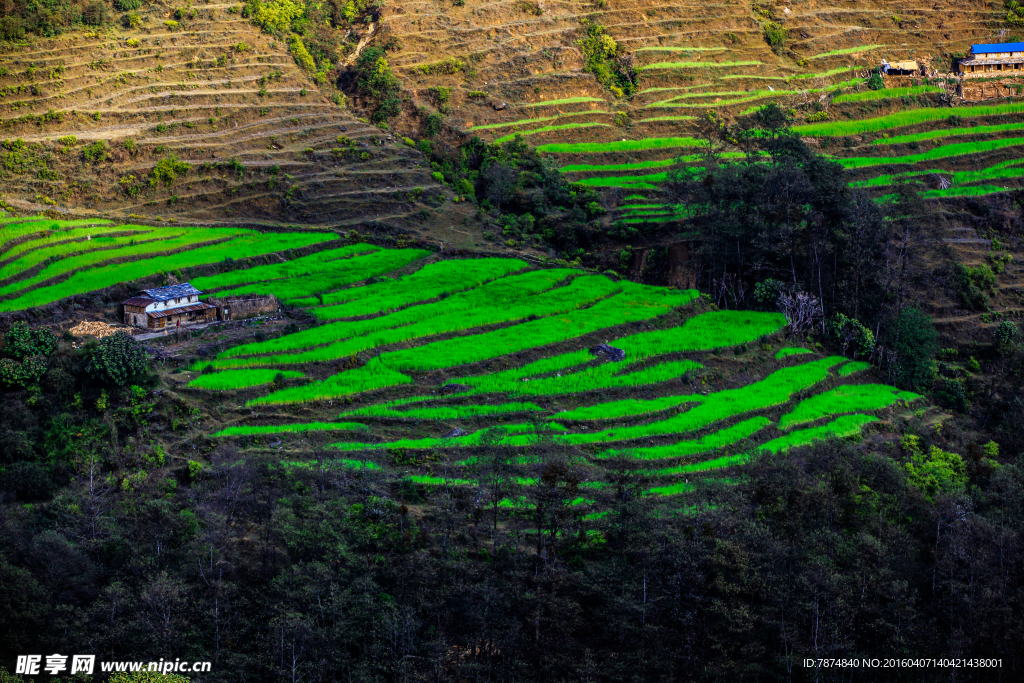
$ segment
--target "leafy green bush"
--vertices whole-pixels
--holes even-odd
[[[1015,0],[1009,0],[1005,5],[1008,11],[1006,18],[1007,23],[1013,26],[1024,26],[1024,6],[1022,6]]]
[[[852,347],[853,356],[870,356],[875,347],[875,338],[873,332],[856,319],[848,317],[841,313],[837,313],[829,322],[828,331],[832,339],[841,346],[843,355]]]
[[[585,59],[584,70],[593,74],[600,83],[607,86],[618,97],[635,94],[637,88],[635,74],[632,68],[625,62],[619,59],[619,48],[613,37],[607,34],[604,26],[583,19],[581,24],[585,32],[584,36],[576,42]]]
[[[997,283],[997,277],[990,267],[984,264],[974,267],[970,267],[963,264],[956,264],[953,270],[953,287],[962,304],[970,310],[988,310],[988,295],[994,288]]]
[[[371,118],[374,122],[381,122],[398,115],[401,110],[401,101],[399,95],[402,85],[390,68],[382,48],[374,46],[364,50],[356,61],[357,72],[356,85],[362,94],[373,102]]]
[[[142,5],[141,0],[114,0],[114,7],[121,12],[127,12],[140,9]]]
[[[283,33],[291,28],[293,21],[303,16],[305,8],[301,3],[290,0],[271,0],[267,3],[260,0],[250,0],[243,11],[243,16],[251,19],[266,31],[274,33]]]
[[[967,481],[966,469],[963,459],[959,454],[944,451],[932,445],[926,453],[921,447],[919,437],[912,435],[905,435],[902,442],[904,450],[908,452],[910,459],[904,464],[910,483],[923,492],[929,500],[933,500],[938,493],[952,494],[962,491]]]
[[[159,161],[150,173],[150,185],[154,187],[161,182],[165,185],[171,185],[178,176],[186,174],[190,168],[189,164],[182,161],[175,155],[170,155]]]
[[[88,163],[96,163],[104,161],[107,157],[107,153],[108,149],[106,141],[98,140],[84,147],[82,151],[83,159]]]
[[[11,41],[18,41],[23,39],[26,31],[22,21],[20,17],[12,16],[0,17],[0,39]]]
[[[292,34],[290,41],[290,49],[298,64],[307,71],[312,72],[316,71],[316,66],[312,56],[298,35]],[[304,89],[302,94],[306,94]]]
[[[1021,345],[1022,341],[1022,334],[1020,329],[1015,323],[1005,320],[1000,322],[995,331],[994,336],[996,348],[1001,354],[1010,353]]]
[[[147,361],[143,347],[125,332],[120,331],[103,339],[93,351],[86,367],[87,371],[101,381],[117,386],[122,386],[145,373],[147,365]]]
[[[38,356],[45,356],[51,354],[56,348],[57,338],[50,330],[43,328],[32,330],[24,321],[18,321],[13,324],[4,337],[4,353],[8,356],[17,360],[22,360],[29,357]]]
[[[768,22],[764,27],[764,33],[765,41],[771,46],[773,50],[778,51],[782,49],[788,37],[788,30],[784,27],[776,22]]]

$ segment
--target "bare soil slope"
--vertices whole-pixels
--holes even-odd
[[[68,210],[81,215],[173,217],[180,221],[225,223],[282,222],[343,226],[373,222],[401,228],[438,222],[434,210],[445,198],[417,152],[331,101],[296,64],[284,45],[261,33],[228,4],[199,4],[197,16],[170,27],[164,24],[171,17],[150,13],[140,28],[69,34],[6,50],[0,57],[0,137],[6,138],[2,183],[5,200],[20,210]],[[154,165],[173,156],[192,167],[171,182],[151,181]],[[446,225],[462,214],[453,205],[446,210]],[[97,156],[95,143],[103,143],[106,149]]]

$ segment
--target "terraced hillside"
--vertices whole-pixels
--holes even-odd
[[[239,14],[240,5],[208,2],[193,4],[191,12],[174,21],[171,9],[147,4],[138,27],[68,33],[56,38],[39,38],[3,48],[0,57],[0,132],[3,142],[2,192],[9,204],[25,212],[54,208],[85,216],[177,217],[181,220],[224,223],[260,221],[342,225],[370,222],[407,227],[426,224],[423,212],[442,201],[437,183],[421,168],[419,154],[335,104],[297,64],[284,43],[261,32]],[[449,219],[460,207],[448,207]]]
[[[303,308],[316,323],[304,329],[262,335],[245,344],[215,344],[185,372],[174,370],[167,378],[184,400],[219,405],[206,436],[244,452],[274,454],[284,468],[313,467],[361,472],[414,498],[430,498],[436,487],[468,487],[478,492],[479,505],[509,523],[534,505],[534,491],[558,463],[569,464],[577,474],[562,486],[563,501],[591,526],[607,512],[604,502],[624,470],[634,473],[649,496],[684,495],[700,482],[722,486],[742,476],[742,463],[760,449],[776,452],[830,436],[855,437],[904,413],[921,397],[880,383],[866,363],[821,354],[786,335],[786,321],[780,313],[716,311],[695,291],[652,287],[569,268],[537,269],[518,259],[479,258],[449,259],[410,250],[381,250],[362,254],[357,244],[340,266],[354,275],[334,281],[314,297],[294,299],[294,291],[324,276],[295,276],[305,262],[317,262],[317,255],[193,280],[199,287],[224,292],[264,291]],[[396,269],[375,282],[344,286],[385,269]]]
[[[317,271],[328,281],[346,269],[345,258],[377,250],[369,245],[341,246],[335,233],[306,231],[260,232],[250,229],[183,226],[156,227],[132,224],[118,225],[106,220],[61,221],[38,217],[29,219],[0,219],[0,312],[16,312],[44,306],[111,287],[119,287],[122,299],[134,293],[123,288],[129,283],[159,275],[192,273],[194,268],[214,265],[231,267],[236,259],[241,263],[250,258],[266,259],[272,254],[285,265],[278,266],[293,276],[305,266],[306,272]],[[360,271],[354,281],[392,269],[406,259],[425,255],[424,250],[397,250],[390,260],[369,271]],[[325,246],[338,246],[287,262],[281,252],[293,256]],[[319,290],[308,287],[311,294]]]
[[[797,126],[803,134],[820,142],[823,153],[854,157],[847,164],[858,169],[890,162],[860,160],[900,151],[900,147],[870,146],[862,131],[891,135],[927,133],[934,142],[953,127],[966,143],[990,137],[1011,137],[1019,109],[974,109],[960,116],[970,123],[946,124],[950,111],[919,119],[903,118],[905,110],[944,107],[944,80],[887,81],[886,89],[869,90],[866,76],[883,60],[920,59],[941,76],[951,69],[951,56],[964,53],[971,43],[1007,41],[1002,6],[969,7],[943,1],[923,10],[890,3],[778,3],[660,4],[642,2],[469,4],[444,9],[430,2],[386,8],[387,23],[404,47],[391,59],[421,102],[430,105],[438,87],[451,87],[449,122],[457,129],[499,141],[520,134],[551,158],[571,179],[608,191],[610,205],[620,208],[612,217],[634,225],[672,220],[673,210],[658,201],[656,192],[674,158],[698,151],[692,118],[709,110],[725,118],[743,115],[770,101],[791,109],[797,125],[807,119],[834,122]],[[962,196],[995,192],[1008,185],[982,181],[1015,177],[1001,162],[1012,162],[1014,142],[972,149],[971,176],[954,175],[951,187],[926,196]],[[967,154],[966,148],[945,148],[906,163],[932,162]],[[602,52],[584,41],[596,24],[614,42]],[[882,187],[892,175],[873,169],[861,174]],[[622,74],[633,82],[635,96],[615,89],[624,82]],[[842,126],[893,114],[887,123]],[[977,153],[1003,149],[1000,158],[977,160]],[[785,29],[773,50],[771,30]],[[986,126],[970,134],[971,125]]]
[[[131,283],[169,272],[216,297],[271,293],[306,324],[259,328],[248,342],[224,335],[203,344],[202,355],[187,371],[177,367],[165,378],[185,400],[216,406],[216,423],[188,439],[230,440],[243,451],[267,451],[267,438],[284,467],[305,467],[318,458],[323,466],[377,473],[389,487],[467,486],[487,490],[488,503],[512,516],[530,507],[531,491],[560,452],[582,473],[564,504],[586,507],[585,521],[603,516],[601,498],[622,468],[633,471],[649,495],[676,495],[692,490],[699,472],[717,486],[741,476],[741,465],[760,449],[776,452],[830,436],[859,436],[869,423],[884,422],[921,397],[875,381],[867,363],[821,354],[786,335],[786,320],[779,312],[715,311],[697,291],[647,286],[571,268],[539,268],[515,258],[446,258],[429,250],[384,248],[321,232],[261,233],[246,229],[119,225],[103,220],[58,221],[41,217],[0,221],[0,312],[13,313],[70,301],[72,309],[115,282]],[[123,283],[116,294],[131,295]]]

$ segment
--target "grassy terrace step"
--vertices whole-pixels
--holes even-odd
[[[795,126],[793,130],[803,136],[817,136],[834,137],[854,135],[920,124],[949,118],[954,115],[963,118],[1004,115],[1024,112],[1024,102],[1000,105],[959,107],[955,110],[948,108],[925,108],[908,110],[869,119],[818,123]]]
[[[429,256],[432,252],[420,249],[397,249],[377,251],[364,255],[340,260],[328,261],[321,264],[319,273],[314,267],[312,274],[267,282],[259,282],[218,292],[219,296],[247,294],[273,294],[287,303],[320,292],[326,292],[401,268],[419,259]]]
[[[528,322],[473,336],[435,342],[413,349],[385,352],[361,368],[344,372],[317,383],[294,389],[287,389],[250,402],[256,404],[292,403],[349,395],[412,382],[401,370],[425,371],[459,366],[572,339],[604,328],[652,318],[691,301],[697,294],[691,290],[679,291],[644,286],[624,281],[619,283],[622,291],[599,302],[593,306],[566,314]]]
[[[349,417],[360,416],[444,420],[481,417],[495,415],[505,415],[526,412],[546,412],[544,408],[529,402],[515,402],[492,405],[461,405],[416,407],[400,410],[396,408],[411,401],[395,401],[388,404],[371,406],[343,413],[339,416]],[[436,397],[413,397],[413,401],[436,400]]]
[[[1024,145],[1024,137],[957,143],[939,146],[928,151],[909,155],[893,157],[851,157],[839,158],[836,160],[846,168],[853,169],[886,164],[910,164],[971,154],[976,154]]]
[[[548,106],[557,106],[567,104],[598,102],[605,102],[602,98],[582,96],[531,103],[522,103],[517,106],[528,108]]]
[[[88,247],[93,238],[104,236],[121,236],[127,231],[132,230],[127,226],[114,227],[106,226],[90,226],[86,227],[74,227],[40,233],[30,234],[5,250],[0,251],[0,262],[6,264],[16,257],[27,252],[33,252],[55,246],[66,244],[79,243],[80,249]],[[132,234],[152,233],[162,229],[139,226]]]
[[[806,422],[812,422],[822,417],[847,413],[878,410],[892,405],[898,402],[910,402],[922,397],[918,394],[906,391],[900,391],[889,386],[877,384],[841,386],[804,400],[795,407],[793,411],[783,416],[779,423],[780,428],[787,429]]]
[[[637,71],[643,71],[659,69],[680,69],[703,68],[725,68],[747,66],[760,66],[763,62],[752,60],[745,61],[719,62],[705,62],[701,61],[689,62],[659,62],[641,66],[637,68]]]
[[[88,226],[102,226],[113,225],[112,221],[100,220],[89,220],[59,221],[41,217],[31,219],[15,218],[4,219],[4,223],[0,225],[0,255],[7,259],[9,251],[14,243],[27,236],[38,234],[42,235],[48,231],[55,233],[59,231]]]
[[[607,123],[593,122],[588,123],[573,123],[549,126],[524,131],[520,131],[504,136],[498,138],[493,141],[496,143],[506,142],[521,136],[527,136],[542,133],[575,129],[599,127],[612,127],[612,125]]]
[[[723,391],[707,396],[704,401],[687,411],[673,417],[645,424],[626,427],[617,427],[593,433],[566,433],[566,428],[557,423],[550,423],[536,430],[532,425],[516,425],[512,434],[503,434],[501,430],[513,431],[512,427],[497,427],[478,431],[468,436],[444,440],[448,447],[461,447],[477,445],[493,440],[499,444],[513,446],[528,446],[548,439],[552,443],[577,444],[605,443],[692,432],[714,423],[737,415],[786,403],[795,393],[809,388],[825,379],[829,368],[845,360],[837,356],[802,365],[777,371],[764,380],[743,388]],[[380,444],[335,444],[339,448],[350,450],[389,448],[432,448],[440,445],[441,439],[408,439]]]
[[[772,422],[766,417],[755,417],[738,423],[731,427],[716,431],[697,440],[683,441],[670,445],[620,450],[610,449],[599,453],[593,457],[599,459],[621,458],[632,460],[660,460],[691,456],[708,452],[730,445],[749,438]],[[648,474],[675,474],[680,472],[659,472],[655,471]]]
[[[214,390],[232,390],[270,384],[279,374],[286,378],[293,378],[304,377],[303,373],[295,371],[286,371],[250,369],[230,370],[218,373],[204,374],[188,383],[189,387]]]
[[[310,311],[319,318],[327,320],[381,313],[399,309],[423,301],[477,287],[489,281],[495,280],[527,267],[527,263],[516,259],[484,258],[485,259],[448,260],[426,265],[415,272],[397,279],[357,288],[347,289],[323,295],[323,307],[314,308]]]
[[[809,444],[815,441],[835,437],[839,438],[859,435],[865,425],[880,420],[877,417],[859,414],[842,416],[825,425],[792,432],[762,445],[758,449],[774,452],[784,451],[790,448]]]
[[[313,274],[329,268],[331,261],[374,252],[380,250],[376,246],[365,244],[357,244],[321,251],[282,263],[276,263],[205,277],[195,278],[191,281],[194,286],[202,290],[222,289],[235,285],[254,283]]]
[[[584,110],[586,111],[562,113],[557,115],[525,119],[504,123],[485,124],[470,126],[467,130],[472,132],[517,126],[528,125],[534,123],[553,121],[563,118],[594,114],[610,114],[611,112],[600,110]]]
[[[568,393],[621,386],[630,386],[677,377],[700,365],[688,360],[679,361],[642,369],[636,365],[645,359],[669,354],[693,351],[704,351],[746,343],[780,329],[786,323],[780,314],[751,312],[721,311],[694,316],[681,326],[669,329],[644,332],[612,340],[607,343],[626,352],[625,360],[605,363],[595,367],[585,365],[593,358],[587,351],[577,351],[534,362],[521,368],[479,376],[464,377],[452,381],[470,386],[473,393],[508,392],[514,395],[538,395]],[[562,372],[562,377],[543,377],[548,374]],[[564,372],[575,367],[575,372]]]
[[[871,44],[833,50],[817,54],[806,59],[819,59],[828,57],[859,53],[878,49],[887,46],[883,44]]]
[[[980,170],[951,172],[940,169],[936,169],[896,174],[887,174],[861,181],[850,182],[851,187],[874,187],[890,185],[905,179],[911,179],[930,174],[948,175],[952,184],[956,186],[963,185],[974,182],[1004,178],[1018,178],[1024,176],[1024,159],[1011,159]]]
[[[348,422],[327,423],[323,422],[313,422],[311,423],[304,423],[277,425],[245,426],[236,426],[228,427],[211,435],[215,437],[240,436],[288,433],[297,433],[327,431],[365,431],[370,429],[362,423]]]
[[[872,145],[889,145],[943,139],[950,137],[977,135],[985,135],[1002,132],[1015,131],[1024,129],[1024,123],[1010,123],[985,126],[977,126],[966,128],[956,128],[945,130],[937,130],[882,138],[874,141]]]
[[[871,367],[870,363],[863,361],[853,361],[846,364],[838,370],[838,375],[841,377],[845,377],[870,368]]]
[[[838,104],[852,102],[859,102],[877,100],[908,96],[915,96],[921,94],[943,92],[944,88],[933,86],[924,85],[918,86],[900,88],[882,89],[876,91],[872,90],[862,92],[843,94],[836,97],[832,100],[832,104]]]
[[[221,353],[219,358],[308,349],[330,344],[297,362],[344,357],[361,350],[385,344],[530,317],[538,303],[547,305],[551,311],[563,311],[567,300],[592,301],[611,292],[611,282],[602,276],[592,276],[548,294],[543,300],[536,299],[580,272],[570,269],[551,269],[515,275],[493,281],[470,291],[456,294],[442,301],[409,308],[387,315],[366,320],[339,322],[313,328],[269,341],[233,347]],[[594,298],[589,298],[587,288],[600,287]],[[454,311],[469,311],[465,316],[446,315]],[[257,364],[275,361],[254,359]],[[287,357],[274,360],[288,362]]]
[[[333,234],[305,232],[281,233],[260,233],[249,230],[235,230],[219,229],[237,236],[208,246],[201,246],[177,253],[110,265],[96,264],[85,270],[78,270],[65,280],[56,284],[38,287],[12,298],[0,302],[0,311],[14,311],[49,303],[71,296],[103,288],[117,282],[128,282],[164,272],[222,261],[227,258],[239,259],[308,246],[335,238]],[[82,266],[73,266],[60,269],[63,274]],[[205,234],[204,229],[196,229],[196,234]],[[109,257],[113,252],[105,252]]]
[[[649,138],[638,140],[627,140],[598,143],[564,143],[540,145],[536,148],[538,152],[556,154],[588,154],[612,152],[643,151],[657,149],[669,149],[685,147],[700,147],[700,141],[691,137],[671,137],[669,138]]]
[[[832,357],[776,371],[763,380],[742,388],[722,391],[707,396],[701,403],[689,410],[673,417],[647,424],[628,427],[617,427],[590,434],[571,434],[556,438],[556,442],[580,444],[633,439],[650,436],[690,432],[731,417],[784,404],[789,401],[796,392],[807,389],[824,380],[828,375],[828,369],[844,361],[842,357]]]

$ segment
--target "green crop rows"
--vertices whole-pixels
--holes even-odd
[[[555,106],[559,105],[579,103],[598,102],[604,102],[601,98],[583,96],[574,97],[533,103],[523,103],[518,106],[529,107]]]
[[[304,376],[301,372],[251,369],[231,370],[210,374],[204,374],[188,383],[190,387],[215,390],[230,390],[258,386],[273,382],[279,373],[284,378],[296,378]]]
[[[362,423],[348,422],[327,423],[323,422],[314,422],[310,423],[304,423],[277,425],[245,426],[230,426],[211,435],[215,437],[240,436],[287,433],[296,433],[326,431],[364,431],[369,428]]]
[[[807,399],[798,404],[794,410],[781,418],[778,425],[782,428],[788,428],[802,423],[814,421],[822,417],[846,413],[865,411],[872,411],[887,407],[900,401],[908,402],[921,398],[920,395],[904,391],[898,391],[888,386],[877,384],[866,384],[862,385],[845,385]]]
[[[493,142],[498,143],[510,141],[520,136],[527,136],[541,133],[574,129],[596,127],[612,127],[610,123],[590,122],[588,123],[573,123],[545,126],[539,128],[516,132],[502,137],[496,138]]]
[[[326,262],[321,265],[323,269],[312,274],[267,282],[259,282],[218,292],[219,296],[247,294],[273,294],[285,302],[306,297],[312,293],[326,292],[404,267],[414,261],[429,256],[431,252],[420,249],[396,249],[375,251],[366,255]]]
[[[471,260],[448,260],[426,265],[413,273],[396,280],[391,280],[363,287],[346,289],[323,295],[324,306],[311,311],[320,319],[334,319],[381,313],[402,308],[412,304],[477,287],[489,281],[498,279],[526,267],[526,263],[516,259],[487,258]]]
[[[1001,132],[1014,131],[1024,129],[1024,123],[1008,123],[984,126],[977,126],[966,128],[955,128],[943,130],[936,130],[882,138],[875,141],[871,144],[882,145],[899,144],[972,135],[984,135]]]
[[[545,122],[557,120],[562,118],[593,114],[607,114],[611,113],[603,110],[584,110],[586,111],[562,113],[558,115],[517,120],[511,122],[490,124],[471,126],[467,130],[472,132],[517,126],[528,125],[534,123]]]
[[[875,91],[871,90],[861,92],[844,94],[838,96],[833,99],[833,104],[837,104],[849,102],[858,102],[908,96],[915,96],[920,94],[942,92],[944,89],[937,86],[929,86],[924,85],[918,86],[899,88],[883,89]]]
[[[839,49],[817,54],[808,58],[809,59],[818,59],[832,56],[836,56],[864,52],[884,47],[884,44],[872,44],[870,45],[863,45],[854,47]]]
[[[884,116],[868,119],[808,124],[794,127],[794,131],[805,136],[848,136],[920,124],[950,118],[951,112],[950,108],[922,108],[902,111]],[[1012,114],[1024,112],[1024,103],[1013,103],[1004,105],[957,107],[956,115],[963,118]]]
[[[377,247],[365,244],[356,244],[322,251],[283,263],[274,263],[212,276],[195,278],[191,281],[194,286],[202,290],[222,289],[235,285],[269,281],[286,278],[291,278],[323,272],[333,267],[332,261],[377,251]]]
[[[194,228],[181,238],[131,246],[62,259],[48,266],[32,278],[17,281],[4,288],[5,292],[17,292],[18,296],[0,301],[0,312],[20,310],[57,301],[64,298],[103,288],[118,282],[129,282],[163,272],[220,262],[226,259],[239,259],[310,246],[331,239],[334,235],[326,233],[261,233],[251,230]],[[62,281],[29,289],[33,284],[64,275],[70,275]],[[120,257],[136,259],[114,264],[104,262]],[[174,254],[158,255],[173,248],[181,250]]]
[[[641,71],[656,69],[678,69],[701,68],[721,68],[747,66],[760,66],[762,62],[751,60],[745,61],[721,62],[660,62],[642,66],[636,70]]]
[[[518,258],[425,259],[427,252],[356,245],[339,248],[328,243],[307,256],[278,258],[253,267],[192,279],[205,288],[275,292],[285,299],[329,274],[319,296],[295,296],[312,314],[305,329],[230,347],[190,368],[203,371],[180,391],[239,391],[227,403],[245,402],[246,409],[211,435],[235,438],[234,449],[278,448],[286,440],[284,468],[346,469],[368,477],[393,477],[409,486],[483,486],[495,458],[503,462],[514,489],[502,495],[504,514],[516,514],[521,488],[537,486],[545,448],[562,449],[587,473],[579,486],[594,491],[611,485],[601,472],[639,466],[649,495],[683,495],[699,482],[731,483],[716,473],[738,468],[761,451],[778,452],[823,438],[854,436],[881,414],[920,397],[850,375],[869,370],[867,363],[812,355],[808,349],[784,345],[779,334],[786,324],[780,313],[702,309],[695,291],[653,287],[570,268],[537,268]],[[635,220],[664,219],[684,209],[634,194],[618,210]],[[40,250],[96,234],[11,223],[38,237]],[[765,360],[749,379],[719,383],[721,368]],[[587,506],[585,521],[593,524],[609,513],[581,495],[572,504]],[[256,237],[245,233],[226,242],[196,247],[197,252]],[[346,458],[323,458],[324,440]],[[8,264],[38,250],[20,245]],[[320,235],[306,246],[328,242],[333,235]],[[386,455],[368,459],[357,452]]]
[[[613,152],[641,151],[657,149],[668,149],[684,147],[697,147],[701,144],[699,140],[691,137],[675,137],[671,138],[650,138],[639,140],[629,140],[601,143],[589,143],[551,144],[541,145],[536,148],[538,152],[545,153],[578,154],[587,154]]]

